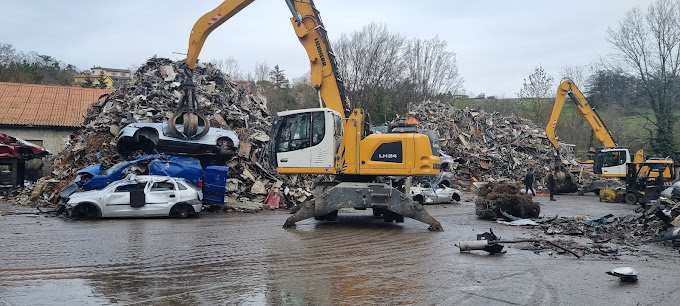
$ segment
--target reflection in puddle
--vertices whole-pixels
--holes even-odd
[[[81,279],[63,279],[59,280],[50,280],[23,286],[16,284],[11,287],[6,287],[0,290],[0,304],[7,305],[111,305],[110,301],[98,297],[88,285]]]

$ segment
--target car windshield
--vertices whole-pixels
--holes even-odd
[[[118,163],[107,169],[101,172],[101,175],[109,175],[118,170],[127,164],[129,162],[124,161],[119,163]]]

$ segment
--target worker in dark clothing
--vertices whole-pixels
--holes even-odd
[[[556,201],[554,198],[554,192],[556,185],[555,179],[554,176],[554,170],[551,170],[547,177],[547,186],[549,190],[550,194],[550,201]]]
[[[534,179],[534,175],[531,169],[528,169],[524,179],[525,191],[526,194],[529,194],[529,191],[531,191],[531,195],[535,195],[536,193],[533,187]]]

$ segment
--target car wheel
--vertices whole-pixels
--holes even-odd
[[[181,208],[180,208],[177,214],[178,218],[188,218],[191,214],[188,207],[183,207]]]
[[[456,194],[455,193],[452,197],[452,201],[459,202],[460,202],[461,198],[460,195]]]
[[[72,209],[69,215],[70,218],[80,218],[84,219],[101,218],[101,214],[98,207],[94,204],[90,203],[80,203]]]
[[[219,138],[217,141],[218,153],[224,155],[232,154],[234,151],[233,141],[231,139],[227,138]]]
[[[421,204],[424,204],[424,197],[421,195],[417,195],[412,199],[415,201]]]
[[[193,208],[190,206],[186,204],[178,204],[172,208],[170,212],[170,216],[178,218],[187,218],[193,214]]]

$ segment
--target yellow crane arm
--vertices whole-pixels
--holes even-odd
[[[609,130],[608,130],[595,110],[589,103],[585,97],[572,80],[567,79],[562,82],[558,88],[551,117],[546,126],[546,133],[548,138],[555,148],[559,148],[555,133],[555,129],[565,101],[566,97],[569,96],[571,100],[576,106],[576,108],[579,112],[586,120],[590,125],[595,133],[595,138],[602,143],[604,147],[613,147],[617,146]]]
[[[190,36],[186,62],[190,69],[194,69],[197,62],[198,57],[205,42],[210,33],[216,28],[232,17],[255,0],[228,0],[221,3],[218,7],[199,18],[193,27]]]
[[[348,108],[344,104],[346,100],[343,83],[337,68],[336,60],[326,33],[326,30],[312,0],[286,0],[290,8],[293,15],[291,21],[296,34],[300,42],[306,50],[310,62],[311,70],[311,83],[319,92],[320,97],[325,106],[334,110],[342,114],[344,119],[348,114]]]
[[[345,105],[346,98],[342,81],[338,71],[334,53],[331,49],[327,35],[319,14],[314,5],[313,0],[285,0],[293,16],[291,20],[295,32],[299,40],[307,52],[311,67],[311,83],[319,92],[320,97],[325,106],[341,113],[345,118],[348,114],[348,109]],[[190,69],[194,68],[204,43],[211,32],[255,0],[226,0],[216,8],[200,17],[192,29],[190,36],[186,62]]]

